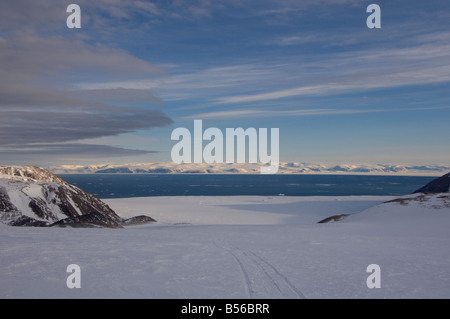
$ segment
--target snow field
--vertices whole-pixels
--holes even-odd
[[[371,221],[367,212],[331,224],[316,224],[318,220],[336,214],[357,213],[388,199],[373,197],[263,197],[239,196],[235,197],[210,197],[142,198],[104,200],[122,217],[146,214],[157,219],[158,223],[117,229],[80,229],[0,227],[0,298],[255,298],[450,298],[450,263],[448,227],[450,214],[440,210],[424,218],[412,218],[390,222],[388,215],[378,216],[376,222]],[[66,267],[73,262],[81,267],[81,289],[68,289]],[[366,266],[374,263],[381,266],[381,289],[368,289]],[[416,209],[413,215],[417,217],[421,213]]]

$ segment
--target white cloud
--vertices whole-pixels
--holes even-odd
[[[435,110],[450,109],[450,105],[446,106],[438,107],[420,107],[398,108],[392,108],[352,109],[336,109],[326,108],[302,109],[298,108],[289,110],[276,108],[270,110],[264,109],[244,109],[234,110],[218,111],[199,113],[181,118],[183,120],[206,119],[242,118],[271,117],[288,117],[328,115],[344,115],[353,114],[376,113],[403,112],[418,111],[426,111]]]
[[[165,78],[127,81],[112,81],[101,83],[84,83],[79,86],[86,89],[115,88],[158,90],[165,101],[202,99],[204,105],[244,104],[275,100],[292,97],[334,95],[352,92],[362,92],[370,90],[405,86],[443,83],[450,82],[450,49],[446,33],[439,32],[434,35],[430,33],[427,37],[420,35],[414,43],[404,47],[353,51],[336,53],[323,53],[319,55],[300,55],[278,60],[273,59],[264,63],[243,63],[194,69],[180,65],[171,67],[171,75]]]
[[[244,103],[279,99],[296,96],[340,94],[350,92],[357,92],[375,89],[438,83],[445,83],[450,81],[450,45],[438,43],[405,48],[370,51],[362,51],[338,54],[327,57],[318,64],[314,62],[309,65],[300,63],[297,67],[301,66],[323,72],[322,77],[317,77],[315,71],[302,73],[306,80],[311,77],[311,81],[317,84],[304,85],[288,89],[266,91],[270,88],[265,88],[263,93],[256,93],[215,98],[216,104],[225,104]]]

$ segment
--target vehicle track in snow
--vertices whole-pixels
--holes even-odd
[[[291,283],[289,279],[278,270],[275,266],[265,259],[251,251],[239,248],[228,243],[215,241],[214,244],[218,247],[225,250],[231,255],[238,265],[242,274],[243,280],[248,297],[252,299],[263,298],[296,299],[304,299],[305,297],[301,291],[296,286]]]

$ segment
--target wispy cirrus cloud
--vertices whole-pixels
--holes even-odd
[[[268,117],[279,117],[319,116],[326,115],[347,115],[354,114],[377,113],[402,112],[440,110],[450,109],[450,104],[449,106],[433,107],[421,107],[399,108],[375,108],[369,109],[365,108],[353,109],[319,108],[297,109],[293,109],[289,110],[276,108],[268,109],[242,109],[199,113],[181,118],[184,120],[207,119],[247,118]]]
[[[313,59],[307,56],[296,56],[280,61],[271,61],[271,63],[253,63],[211,67],[199,70],[183,70],[181,66],[168,77],[161,81],[145,80],[83,84],[81,87],[87,90],[106,88],[113,89],[159,89],[165,101],[178,100],[203,99],[205,105],[213,106],[232,104],[244,104],[306,96],[338,95],[353,92],[365,92],[371,90],[407,86],[450,82],[450,46],[446,40],[449,35],[440,33],[420,37],[416,43],[402,48],[391,48],[380,50],[363,50],[335,53],[322,53],[320,59]],[[431,39],[438,40],[431,43]]]
[[[302,73],[307,82],[315,84],[304,85],[288,89],[276,90],[267,90],[263,93],[257,93],[229,96],[217,98],[215,102],[219,104],[226,104],[243,103],[281,99],[289,97],[309,95],[321,95],[340,94],[350,92],[360,92],[375,89],[450,82],[450,46],[446,43],[434,43],[405,48],[370,51],[361,51],[331,55],[320,62],[320,65],[314,62],[309,65],[299,63],[307,70],[312,70]],[[318,72],[322,72],[322,76],[317,76]]]

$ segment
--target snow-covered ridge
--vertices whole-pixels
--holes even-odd
[[[0,178],[13,178],[25,180],[31,180],[45,182],[53,182],[63,184],[68,184],[64,180],[49,171],[39,167],[33,166],[0,166]]]
[[[427,219],[438,214],[450,216],[450,172],[444,175],[431,181],[431,182],[410,194],[393,199],[380,204],[365,210],[358,214],[343,214],[330,216],[318,222],[323,223],[334,221],[347,220],[376,220],[385,222],[398,221],[405,222],[405,220],[412,218]]]
[[[162,163],[136,163],[114,164],[80,165],[65,165],[49,167],[49,170],[57,174],[90,173],[109,173],[172,174],[260,174],[260,170],[261,164],[257,163],[253,164],[249,163],[216,163],[212,164],[202,163],[188,163],[178,164],[171,162],[164,162]],[[378,164],[335,164],[337,165],[288,162],[282,162],[279,166],[278,174],[345,174],[378,175],[414,175],[439,176],[450,170],[450,165],[400,165]]]
[[[63,226],[70,225],[76,227],[104,227],[121,228],[125,221],[120,217],[106,204],[92,195],[87,193],[76,187],[67,183],[56,175],[42,168],[27,166],[0,166],[0,222],[13,226]]]
[[[362,221],[390,223],[397,222],[405,223],[406,221],[411,220],[419,221],[423,223],[426,223],[437,218],[443,218],[446,222],[450,216],[450,193],[416,193],[414,194],[406,195],[396,199],[390,200],[384,203],[372,207],[357,214],[351,215],[344,220],[349,221]]]

